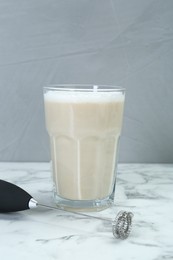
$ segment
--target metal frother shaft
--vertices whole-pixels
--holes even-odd
[[[75,212],[68,210],[51,206],[46,205],[38,203],[31,195],[24,190],[22,189],[18,186],[0,179],[0,213],[15,212],[38,207],[38,206],[56,210],[58,210],[86,217],[110,222],[112,225],[112,232],[115,238],[126,239],[129,235],[131,231],[132,225],[132,219],[133,215],[131,212],[121,211],[119,212],[114,220],[109,219],[101,217],[93,216],[83,213],[79,212]]]
[[[38,206],[45,207],[50,209],[54,209],[67,212],[78,215],[93,219],[96,219],[109,222],[112,224],[112,232],[115,238],[124,239],[126,239],[129,235],[131,231],[132,227],[132,222],[133,214],[132,212],[122,211],[118,212],[115,219],[113,220],[101,217],[96,216],[92,216],[84,213],[71,211],[60,208],[58,208],[51,206],[46,205],[37,203]]]

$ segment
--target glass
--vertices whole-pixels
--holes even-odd
[[[125,90],[121,88],[112,86],[84,85],[53,85],[44,88],[44,98],[46,126],[50,139],[50,145],[51,153],[54,190],[54,196],[57,206],[66,209],[82,211],[86,211],[90,210],[97,211],[111,206],[114,202],[114,197],[116,177],[116,169],[118,154],[118,146],[122,125],[123,113],[125,94]]]

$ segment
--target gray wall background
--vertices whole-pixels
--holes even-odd
[[[0,0],[0,161],[49,161],[49,143],[44,123],[44,114],[42,92],[43,85],[53,83],[89,83],[121,85],[126,88],[126,101],[124,123],[120,147],[120,162],[158,162],[173,163],[173,32],[173,0],[91,0]]]

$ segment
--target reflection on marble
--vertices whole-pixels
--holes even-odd
[[[41,208],[14,213],[6,214],[0,214],[0,259],[26,260],[33,259],[41,260],[68,259],[84,259],[137,260],[166,260],[173,259],[173,247],[172,243],[173,237],[172,233],[173,227],[173,206],[172,208],[173,194],[172,190],[173,184],[173,165],[164,164],[121,164],[119,166],[116,189],[115,206],[109,209],[96,213],[91,214],[113,219],[119,210],[131,210],[134,214],[134,223],[131,235],[128,239],[123,241],[114,239],[111,232],[111,226],[108,222],[75,215],[60,211]],[[35,199],[44,204],[53,205],[51,188],[50,168],[48,163],[0,163],[0,178],[18,185],[29,192]]]

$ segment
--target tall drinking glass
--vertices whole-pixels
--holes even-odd
[[[118,146],[122,125],[125,91],[124,89],[112,86],[82,85],[53,85],[44,88],[44,98],[46,126],[50,139],[50,143],[55,201],[58,207],[73,210],[90,210],[97,211],[108,207],[112,205],[114,201],[114,196],[116,177],[116,168],[118,153]]]

